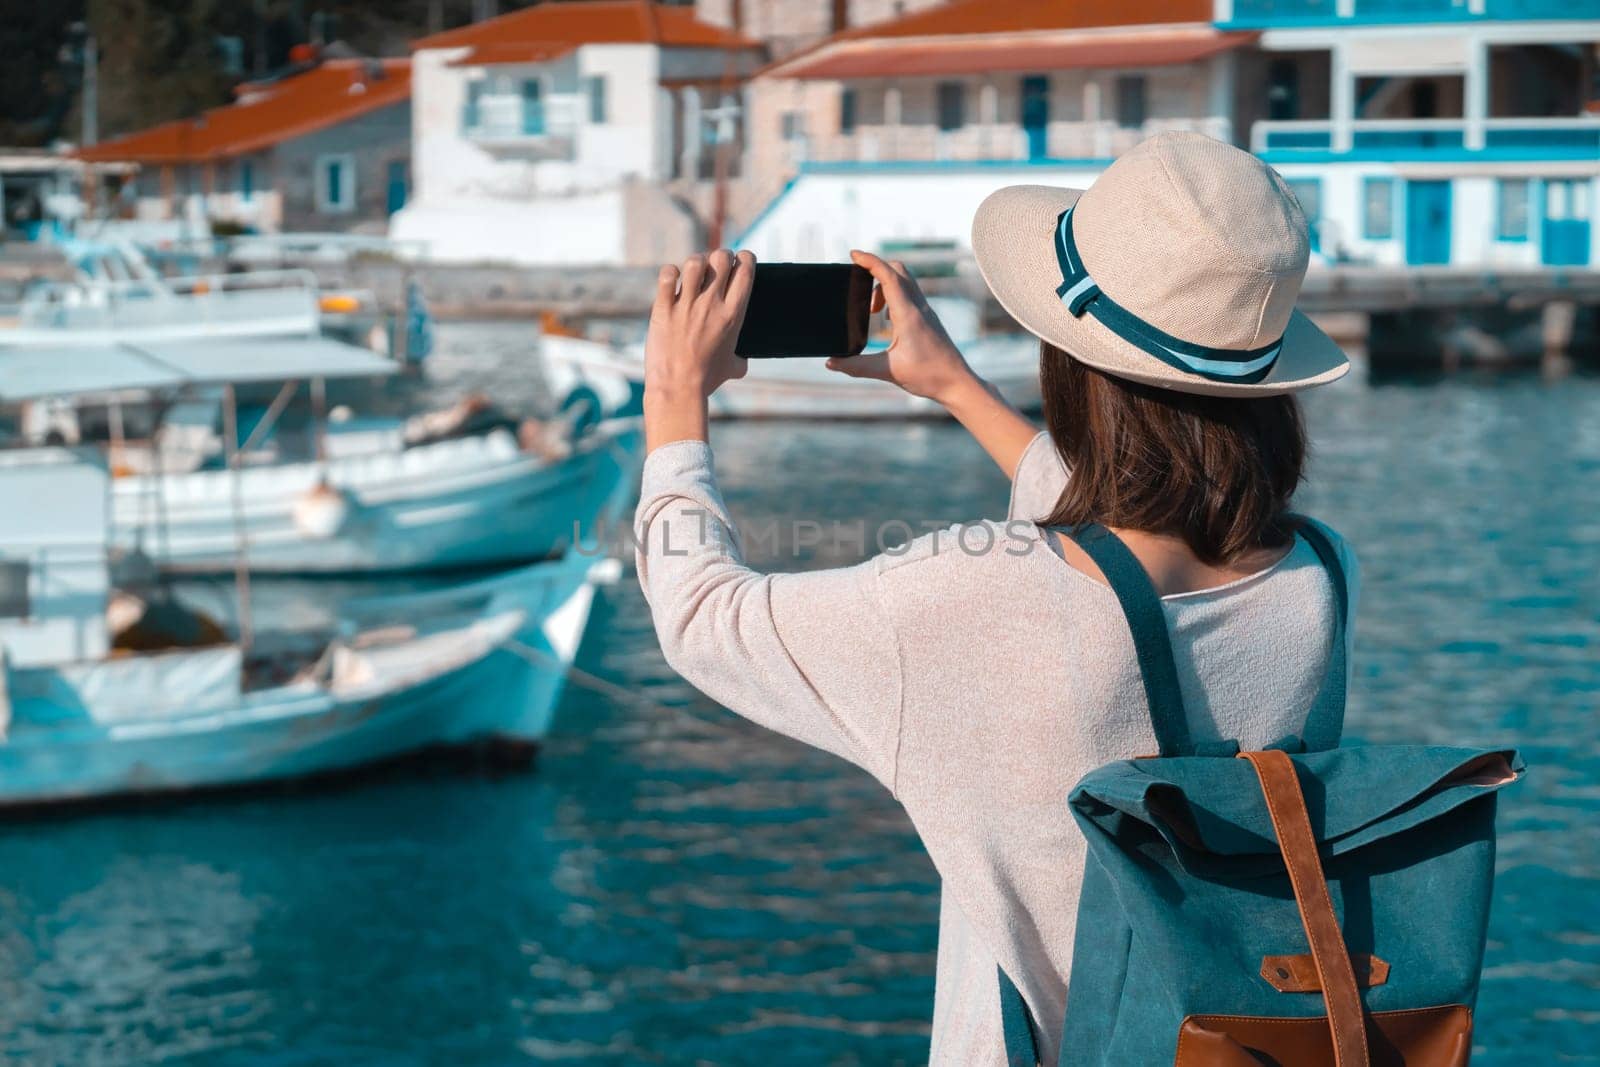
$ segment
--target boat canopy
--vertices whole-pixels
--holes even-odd
[[[282,338],[227,338],[153,341],[137,343],[67,344],[0,351],[0,402],[15,402],[47,397],[174,389],[186,386],[325,378],[377,377],[396,372],[395,362],[363,348],[323,338],[286,337]]]

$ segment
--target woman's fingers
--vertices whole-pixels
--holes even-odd
[[[705,285],[707,272],[707,261],[705,256],[696,253],[685,260],[681,269],[681,296],[691,300],[700,294]]]
[[[852,377],[891,381],[887,352],[875,352],[846,357],[833,357],[826,361],[826,368]]]
[[[886,305],[885,295],[881,285],[875,284],[872,293],[870,309],[871,313],[876,313],[883,310]]]
[[[869,271],[883,292],[886,299],[891,305],[903,292],[907,280],[906,276],[896,273],[889,264],[876,255],[860,250],[852,250],[851,257],[853,262]]]
[[[735,261],[732,253],[727,248],[720,248],[711,252],[708,257],[708,276],[706,287],[708,293],[719,298],[723,296],[727,290]]]
[[[756,262],[755,254],[747,250],[742,250],[731,260],[730,275],[726,288],[725,299],[733,309],[736,321],[742,321],[753,286]]]
[[[661,267],[658,273],[657,289],[652,309],[652,316],[664,315],[673,305],[680,276],[679,270],[675,265],[668,264]]]

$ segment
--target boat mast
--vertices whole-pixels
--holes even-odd
[[[326,394],[325,379],[316,376],[311,383],[313,414],[313,429],[316,460],[321,464],[326,458]],[[327,477],[324,469],[322,476]]]
[[[237,416],[235,390],[230,382],[223,386],[223,431],[226,463],[231,473],[231,501],[232,517],[235,530],[235,581],[238,606],[239,642],[242,655],[247,657],[253,640],[250,600],[250,583],[247,556],[247,536],[243,513],[241,460],[237,431]]]

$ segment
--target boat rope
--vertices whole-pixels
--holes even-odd
[[[706,721],[687,707],[670,705],[653,699],[618,683],[564,662],[553,654],[526,644],[514,638],[506,638],[499,646],[538,667],[563,671],[571,683],[624,704],[629,704],[649,711],[672,715],[684,715],[702,722]]]

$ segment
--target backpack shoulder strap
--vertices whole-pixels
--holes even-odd
[[[1109,530],[1098,524],[1088,524],[1066,531],[1096,564],[1119,600],[1133,639],[1160,756],[1189,755],[1192,745],[1172,646],[1160,599],[1145,570],[1129,549]]]
[[[1001,1013],[1002,1030],[1008,1067],[1038,1067],[1039,1055],[1029,1012],[1022,994],[1002,968],[997,968]]]
[[[1348,659],[1349,593],[1346,575],[1335,546],[1321,527],[1303,516],[1294,516],[1298,521],[1297,532],[1315,551],[1332,584],[1335,601],[1335,625],[1326,678],[1308,715],[1303,735],[1306,751],[1317,751],[1338,747],[1344,721],[1348,675]]]

